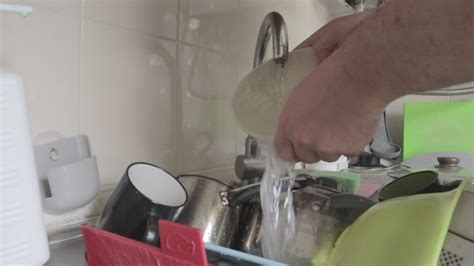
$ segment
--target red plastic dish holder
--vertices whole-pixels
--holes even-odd
[[[113,266],[117,265],[130,266],[146,265],[147,266],[197,266],[205,266],[209,265],[204,244],[202,240],[202,234],[200,230],[183,225],[163,220],[159,220],[161,248],[156,247],[115,234],[100,229],[87,226],[82,227],[84,242],[87,254],[87,259],[89,266]]]

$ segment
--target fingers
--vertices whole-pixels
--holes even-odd
[[[307,48],[308,47],[312,47],[313,43],[314,43],[321,37],[319,36],[323,34],[319,32],[321,31],[319,30],[317,31],[311,35],[301,43],[295,47],[295,51],[297,49]]]
[[[328,31],[323,27],[321,30],[317,31],[295,48],[296,49],[300,49],[310,47],[312,47],[316,57],[318,63],[324,61],[335,49],[338,46],[340,37],[337,31]]]
[[[280,135],[277,135],[274,140],[274,146],[279,156],[282,160],[293,162],[297,162],[314,163],[321,161],[332,162],[337,161],[342,154],[336,151],[325,152],[317,151],[317,148],[313,148],[313,144],[305,144],[299,139],[289,139]]]
[[[321,63],[323,61],[328,57],[331,55],[332,51],[328,49],[320,49],[316,50],[313,51],[315,51],[315,55],[317,60],[317,63]]]
[[[319,161],[320,161],[318,154],[309,146],[303,145],[295,145],[295,150],[296,156],[298,161],[301,161],[307,163],[315,163]]]
[[[277,153],[281,159],[286,161],[295,162],[315,163],[321,160],[328,162],[332,162],[337,160],[342,154],[342,153],[335,152],[331,151],[331,148],[327,148],[328,152],[320,152],[318,148],[315,148],[317,144],[317,141],[311,138],[312,133],[304,135],[305,134],[284,134],[284,129],[280,128],[277,133],[274,139],[274,146]]]
[[[294,148],[291,142],[282,134],[281,135],[281,131],[278,131],[274,139],[274,147],[278,155],[282,160],[292,162],[297,162],[299,161],[295,153]]]
[[[299,49],[312,47],[315,53],[318,63],[323,61],[337,49],[345,40],[369,15],[374,11],[370,10],[359,13],[343,17],[333,20],[311,35],[294,49]]]
[[[331,152],[320,152],[321,161],[322,160],[326,162],[333,162],[337,161],[342,154],[343,153]]]

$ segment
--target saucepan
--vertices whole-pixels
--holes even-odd
[[[230,247],[233,240],[238,229],[241,209],[239,205],[234,207],[222,204],[219,194],[222,191],[227,191],[236,188],[233,185],[210,177],[199,175],[179,175],[178,180],[184,187],[188,195],[188,200],[176,213],[173,220],[179,223],[185,224],[189,226],[201,229],[203,233],[203,242],[210,243],[225,247]]]
[[[358,217],[376,203],[368,199],[357,195],[341,193],[339,184],[334,180],[327,178],[314,178],[308,175],[299,175],[296,180],[292,189],[296,221],[295,245],[288,250],[289,261],[293,264],[308,264],[315,255],[316,250],[318,250],[317,259],[324,261],[333,244],[344,229],[355,221]],[[237,240],[234,244],[234,248],[256,255],[262,255],[260,244],[261,234],[260,227],[262,215],[259,200],[259,192],[260,184],[259,183],[227,191],[221,192],[222,203],[231,206],[237,206],[250,202],[250,207],[242,217],[240,223],[245,226],[239,231]],[[282,192],[287,190],[290,180],[284,177]]]
[[[233,185],[210,177],[199,175],[181,175],[176,178],[182,184],[186,191],[188,196],[186,203],[177,210],[172,218],[173,221],[197,228],[201,229],[203,233],[203,241],[209,243],[225,247],[231,247],[235,239],[242,237],[238,235],[242,212],[242,205],[257,199],[259,196],[260,183],[253,184],[237,188]],[[294,189],[298,189],[310,183],[315,182],[313,178],[303,177],[299,177],[294,184]],[[288,177],[284,183],[288,186],[289,182]],[[229,199],[225,198],[226,193],[229,193]]]

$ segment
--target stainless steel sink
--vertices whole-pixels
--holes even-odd
[[[85,259],[85,247],[84,247],[82,234],[80,228],[80,224],[75,226],[69,227],[62,230],[49,235],[50,251],[50,258],[46,265],[47,266],[87,266],[87,263]]]
[[[473,254],[470,251],[474,245],[474,232],[474,215],[471,210],[474,205],[474,191],[464,191],[461,197],[455,212],[438,265],[444,266],[447,265],[471,265],[474,260]],[[46,266],[88,266],[85,257],[85,250],[79,224],[77,226],[68,228],[56,233],[49,235],[51,256]],[[460,261],[451,261],[458,259]]]

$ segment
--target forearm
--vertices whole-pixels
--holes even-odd
[[[353,79],[372,88],[370,93],[389,101],[406,94],[440,88],[474,80],[474,43],[473,0],[392,0],[365,20],[361,26],[350,36],[338,52],[338,57],[345,57],[343,68],[351,74]]]

